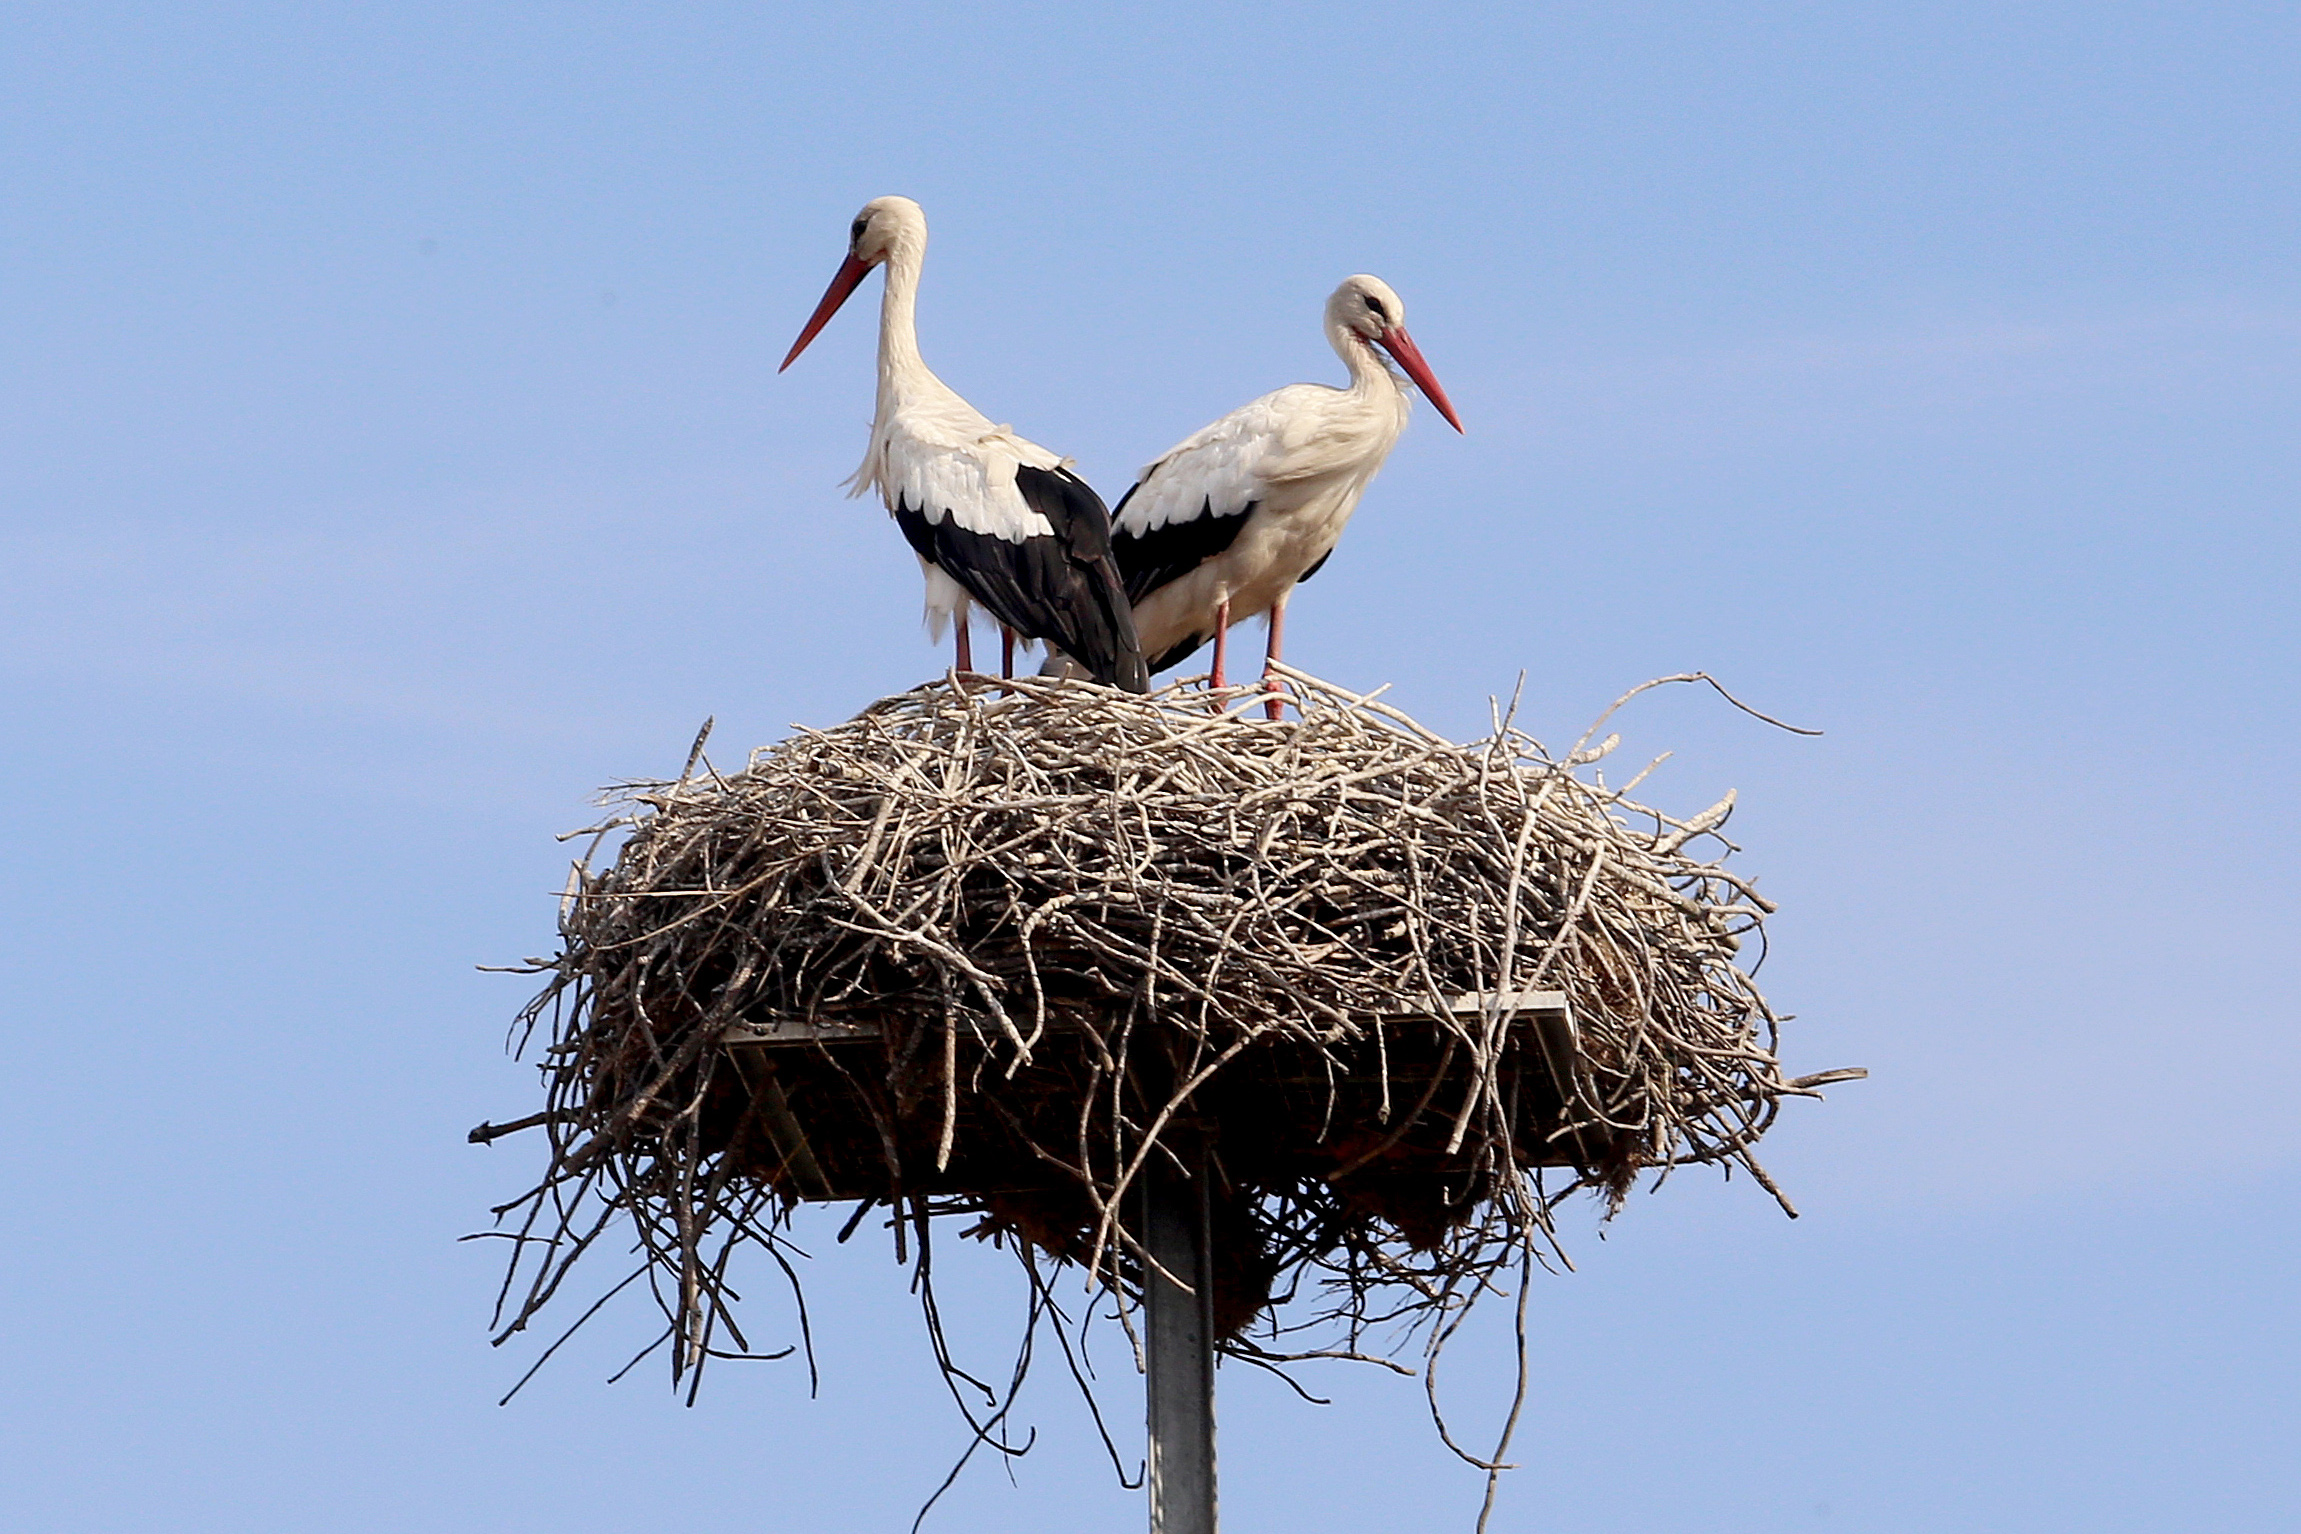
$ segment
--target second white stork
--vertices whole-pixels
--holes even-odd
[[[876,265],[887,268],[877,358],[877,403],[866,458],[849,483],[854,496],[876,488],[922,564],[930,629],[939,638],[944,622],[955,622],[958,669],[972,670],[968,630],[969,606],[980,603],[1007,630],[1010,668],[1013,636],[1042,640],[1076,660],[1100,682],[1146,692],[1147,674],[1113,551],[1109,515],[1100,497],[1057,455],[990,420],[942,382],[921,358],[915,331],[915,302],[928,235],[923,209],[906,197],[883,197],[866,204],[850,226],[849,253],[778,371],[789,367]]]
[[[1263,613],[1269,616],[1265,685],[1276,691],[1267,664],[1280,658],[1286,607],[1293,588],[1325,565],[1356,506],[1406,425],[1411,405],[1409,378],[1459,433],[1460,420],[1403,324],[1403,304],[1387,283],[1363,273],[1346,279],[1330,296],[1324,311],[1325,335],[1350,372],[1348,387],[1294,384],[1256,399],[1184,440],[1146,469],[1114,513],[1115,549],[1150,672],[1172,667],[1213,640],[1211,686],[1225,686],[1226,634],[1231,624]],[[1384,362],[1383,351],[1405,371],[1403,379]],[[1281,716],[1275,697],[1266,706],[1271,719]]]

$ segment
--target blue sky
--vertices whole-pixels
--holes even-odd
[[[2065,5],[1081,6],[12,5],[0,19],[0,740],[15,827],[0,946],[14,1082],[0,1275],[0,1499],[40,1530],[569,1529],[657,1519],[901,1528],[962,1443],[887,1253],[812,1229],[824,1397],[785,1365],[724,1370],[686,1411],[651,1368],[606,1387],[645,1319],[612,1311],[508,1409],[492,1404],[527,1363],[484,1346],[492,1254],[451,1242],[533,1169],[528,1148],[460,1143],[533,1092],[499,1045],[524,983],[474,970],[546,949],[568,830],[603,783],[672,769],[706,714],[722,760],[929,675],[914,566],[879,512],[840,497],[870,413],[868,306],[774,376],[867,197],[915,195],[935,228],[920,317],[927,358],[988,414],[1074,456],[1106,494],[1187,430],[1281,382],[1340,376],[1316,329],[1324,293],[1358,269],[1392,282],[1469,435],[1420,415],[1289,627],[1289,656],[1466,734],[1524,671],[1527,720],[1559,741],[1644,677],[1700,668],[1824,738],[1784,737],[1687,690],[1634,704],[1624,754],[1673,752],[1651,792],[1683,810],[1741,791],[1734,831],[1781,910],[1764,974],[1800,1070],[1865,1063],[1874,1078],[1786,1116],[1766,1159],[1808,1212],[1791,1224],[1750,1187],[1695,1174],[1636,1204],[1534,1297],[1538,1389],[1500,1529],[2274,1530],[2301,1523],[2293,1222],[2301,1210],[2292,880],[2301,325],[2301,24],[2288,6]],[[1433,1445],[1412,1390],[1341,1372],[1325,1410],[1225,1371],[1224,1501],[1235,1526],[1467,1526],[1480,1486]],[[974,1470],[931,1527],[1049,1529],[1138,1518],[1058,1388],[1033,1396],[1042,1446],[1013,1471]],[[954,1276],[989,1361],[1018,1302],[989,1262]],[[1455,1365],[1464,1412],[1494,1408],[1504,1382],[1492,1333]]]

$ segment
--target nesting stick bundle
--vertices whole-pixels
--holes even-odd
[[[925,1267],[940,1215],[1017,1251],[1041,1296],[1053,1268],[1077,1267],[1125,1312],[1144,1280],[1133,1189],[1167,1159],[1203,1168],[1211,1190],[1216,1331],[1244,1357],[1373,1356],[1442,1339],[1498,1273],[1551,1250],[1551,1208],[1579,1188],[1618,1202],[1643,1171],[1730,1162],[1773,1189],[1752,1152],[1784,1100],[1857,1072],[1788,1078],[1776,1057],[1778,1019],[1739,961],[1772,907],[1722,861],[1728,800],[1685,820],[1636,804],[1599,775],[1614,738],[1555,758],[1502,717],[1487,740],[1453,744],[1379,701],[1283,669],[1298,720],[1258,719],[1260,692],[1165,691],[1146,698],[1072,682],[949,678],[879,702],[843,725],[798,732],[726,777],[693,759],[679,780],[630,785],[596,839],[622,838],[607,866],[578,865],[521,1039],[544,1029],[544,1111],[473,1139],[540,1127],[550,1147],[542,1180],[498,1213],[513,1244],[499,1319],[506,1337],[528,1325],[592,1249],[630,1246],[664,1313],[675,1377],[714,1356],[753,1353],[734,1309],[731,1263],[749,1246],[791,1275],[787,1220],[798,1202],[841,1200],[884,1213],[902,1259]]]

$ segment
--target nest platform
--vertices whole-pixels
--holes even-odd
[[[550,1159],[532,1192],[500,1210],[515,1241],[503,1335],[522,1329],[606,1231],[633,1229],[681,1368],[743,1345],[726,1276],[746,1244],[785,1259],[782,1232],[794,1204],[836,1200],[888,1211],[899,1254],[921,1264],[940,1216],[1040,1263],[1079,1267],[1124,1301],[1145,1277],[1131,1191],[1165,1166],[1197,1169],[1209,1186],[1214,1326],[1230,1348],[1274,1359],[1281,1300],[1311,1297],[1295,1324],[1339,1327],[1326,1352],[1359,1353],[1377,1322],[1437,1322],[1550,1238],[1550,1208],[1579,1188],[1618,1202],[1642,1172],[1696,1162],[1739,1163],[1771,1190],[1751,1151],[1784,1100],[1851,1073],[1786,1077],[1777,1058],[1777,1018],[1739,961],[1772,907],[1722,861],[1728,800],[1682,820],[1635,803],[1599,776],[1612,739],[1555,758],[1503,718],[1486,740],[1454,744],[1379,701],[1286,670],[1292,719],[1261,719],[1259,691],[1170,688],[1145,699],[1082,683],[949,678],[882,701],[835,728],[799,731],[727,776],[693,762],[678,780],[631,784],[597,835],[613,860],[578,864],[562,907],[561,948],[523,1022],[543,1032],[544,1111],[472,1138],[542,1128]]]

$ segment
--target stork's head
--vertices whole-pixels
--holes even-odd
[[[1389,354],[1455,430],[1464,431],[1460,419],[1403,325],[1403,304],[1393,289],[1379,278],[1360,273],[1345,280],[1330,296],[1325,310],[1328,329],[1341,332],[1368,346],[1378,346]]]
[[[926,221],[921,205],[906,197],[888,196],[875,199],[862,208],[850,225],[850,256],[868,266],[883,263],[898,244],[922,250],[926,241]]]
[[[915,201],[902,196],[886,196],[865,204],[849,227],[849,252],[817,307],[777,371],[786,370],[857,288],[872,267],[887,261],[900,249],[916,260],[924,251],[927,230],[923,211]]]

